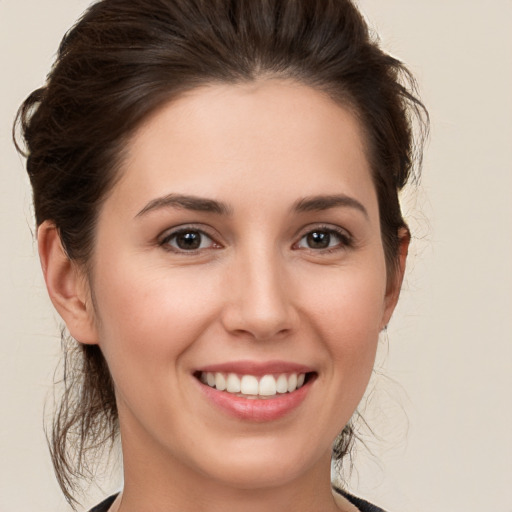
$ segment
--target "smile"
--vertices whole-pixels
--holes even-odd
[[[278,361],[261,363],[240,361],[205,367],[196,371],[194,376],[205,399],[217,410],[243,421],[256,422],[263,422],[274,421],[289,415],[299,408],[306,398],[318,376],[317,372],[312,368],[306,366]]]
[[[200,372],[199,378],[203,384],[205,384],[212,388],[239,396],[251,399],[268,398],[293,392],[300,388],[304,385],[306,378],[306,373],[291,373],[287,374],[283,373],[278,375],[268,374],[259,377],[254,375],[247,374],[243,375],[239,375],[235,373],[211,372]]]

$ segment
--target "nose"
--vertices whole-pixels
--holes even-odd
[[[260,250],[249,255],[240,255],[230,273],[227,281],[229,288],[226,292],[226,300],[222,316],[222,322],[225,329],[236,336],[246,336],[256,340],[270,340],[283,337],[294,331],[298,324],[299,316],[293,300],[293,291],[287,276],[286,266],[275,252],[271,250]]]

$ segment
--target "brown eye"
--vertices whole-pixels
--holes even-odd
[[[309,232],[302,237],[296,246],[301,249],[306,249],[319,250],[332,249],[346,247],[350,245],[350,240],[348,235],[339,232],[333,229],[329,229],[316,229]]]
[[[314,249],[324,249],[330,247],[331,238],[331,234],[327,232],[315,231],[306,235],[306,242],[308,247]]]
[[[201,234],[197,232],[186,232],[188,233],[183,233],[176,236],[176,243],[177,247],[183,250],[194,250],[198,249],[201,245]]]
[[[185,252],[198,250],[212,247],[214,244],[213,240],[208,235],[198,230],[188,229],[172,233],[165,238],[162,245],[166,245],[175,250]]]

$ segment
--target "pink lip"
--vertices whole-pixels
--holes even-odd
[[[296,373],[309,373],[315,371],[310,367],[290,362],[273,360],[274,361],[260,362],[245,360],[237,361],[211,365],[199,368],[198,372],[211,372],[234,373],[240,375],[248,375],[261,376],[269,374]]]
[[[276,420],[290,413],[299,407],[306,397],[311,387],[311,382],[306,383],[299,389],[293,392],[280,395],[275,398],[263,399],[251,399],[240,397],[234,394],[223,391],[219,391],[197,381],[197,382],[207,399],[222,410],[230,415],[243,420],[257,422],[266,422]]]
[[[306,397],[315,379],[313,376],[301,388],[292,392],[278,395],[270,398],[252,399],[247,398],[213,388],[195,379],[200,391],[212,405],[231,416],[242,420],[256,422],[265,422],[277,420],[287,415],[299,407]],[[248,375],[262,376],[268,374],[295,373],[308,373],[312,372],[311,368],[293,363],[278,361],[261,363],[250,361],[239,361],[203,367],[196,374],[200,372],[211,372],[234,373],[241,375]]]

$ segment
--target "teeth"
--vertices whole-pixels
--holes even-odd
[[[223,374],[221,373],[216,373],[215,376],[215,386],[217,389],[222,391],[226,389],[227,385],[226,380]]]
[[[289,378],[288,379],[288,392],[291,392],[297,388],[297,374],[291,374]]]
[[[276,384],[276,389],[278,393],[286,393],[288,390],[288,381],[287,376],[283,374],[278,377]]]
[[[244,375],[241,380],[241,388],[240,390],[242,394],[253,395],[258,395],[258,381],[256,377],[249,375]]]
[[[277,386],[275,378],[271,375],[265,375],[260,379],[258,390],[258,394],[264,396],[270,396],[275,395],[277,390]]]
[[[227,378],[226,391],[232,393],[239,393],[241,390],[241,384],[240,380],[236,374],[229,374]]]
[[[216,382],[215,379],[215,375],[212,373],[207,373],[207,382],[208,386],[213,387],[214,387]]]
[[[247,375],[239,376],[233,373],[225,374],[218,372],[202,372],[199,377],[204,384],[222,391],[226,391],[230,393],[244,395],[248,398],[255,398],[258,396],[273,396],[294,391],[302,387],[305,381],[305,374],[301,373],[281,374],[277,376],[271,375],[265,375],[260,378],[252,375]]]

